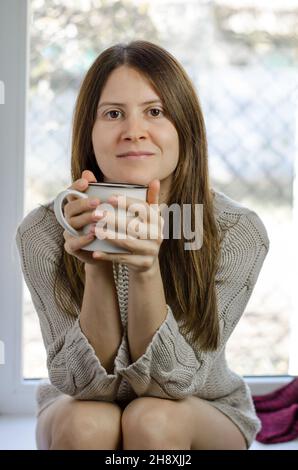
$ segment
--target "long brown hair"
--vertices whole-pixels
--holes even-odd
[[[198,343],[202,350],[207,351],[215,350],[219,343],[219,323],[215,287],[215,282],[220,246],[218,229],[214,214],[212,192],[209,184],[207,143],[204,120],[199,100],[192,84],[186,73],[174,57],[161,47],[146,41],[133,41],[127,45],[117,44],[102,52],[89,69],[82,83],[77,99],[74,113],[72,139],[71,173],[72,181],[79,179],[84,170],[91,170],[99,183],[105,179],[96,161],[91,140],[92,129],[95,121],[98,102],[105,84],[111,72],[121,65],[126,65],[134,68],[147,78],[163,102],[165,112],[176,128],[179,138],[179,160],[173,176],[172,183],[166,205],[177,204],[191,204],[193,221],[195,204],[203,204],[203,244],[200,250],[185,250],[183,237],[179,239],[174,238],[164,239],[160,248],[159,259],[166,299],[184,332],[190,334],[192,343]],[[59,269],[57,271],[55,286],[56,299],[65,312],[73,314],[72,306],[62,303],[61,290],[66,278],[69,283],[72,297],[80,308],[83,298],[85,278],[84,264],[62,249]]]

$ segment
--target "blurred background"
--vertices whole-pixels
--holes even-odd
[[[75,101],[81,82],[89,66],[102,51],[114,43],[140,39],[150,40],[166,48],[182,63],[195,85],[204,113],[208,137],[210,168],[213,187],[255,210],[265,223],[271,243],[271,247],[252,297],[228,345],[227,358],[231,368],[244,376],[285,375],[289,373],[290,338],[294,323],[294,304],[291,295],[295,280],[293,218],[295,162],[297,152],[298,50],[298,0],[148,0],[31,0],[30,45],[30,87],[28,97],[25,212],[53,199],[58,192],[70,185],[70,152],[72,115]],[[46,358],[38,321],[27,287],[24,282],[23,374],[25,378],[47,377]]]

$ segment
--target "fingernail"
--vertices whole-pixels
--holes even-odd
[[[105,214],[106,213],[100,210],[95,210],[93,214],[94,217],[103,217]]]
[[[118,197],[116,196],[112,196],[106,201],[111,203],[112,203],[112,204],[117,202],[118,201]]]
[[[90,205],[91,207],[95,207],[99,205],[99,200],[95,199],[90,201]]]

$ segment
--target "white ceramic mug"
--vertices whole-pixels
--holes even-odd
[[[55,215],[60,225],[72,235],[75,236],[81,236],[86,234],[90,231],[91,224],[84,226],[82,230],[79,231],[74,229],[66,220],[63,213],[63,203],[66,197],[70,195],[74,195],[81,198],[98,198],[100,202],[99,206],[100,210],[107,210],[111,209],[111,205],[105,202],[113,195],[123,195],[129,198],[135,198],[146,202],[147,196],[147,192],[148,186],[134,184],[114,183],[89,183],[87,190],[84,193],[73,189],[67,189],[58,194],[54,202],[54,209]],[[128,251],[113,244],[107,240],[97,238],[83,247],[84,250],[93,251],[102,251],[108,253],[129,253]],[[119,212],[127,213],[124,209],[119,209]]]

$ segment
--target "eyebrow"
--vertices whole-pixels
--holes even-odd
[[[126,106],[125,103],[108,102],[104,102],[100,104],[99,105],[97,109],[98,109],[103,106],[111,105],[114,106],[120,106],[124,107]],[[146,101],[140,104],[139,106],[147,105],[149,104],[158,103],[162,104],[161,100],[157,99],[155,100]]]

